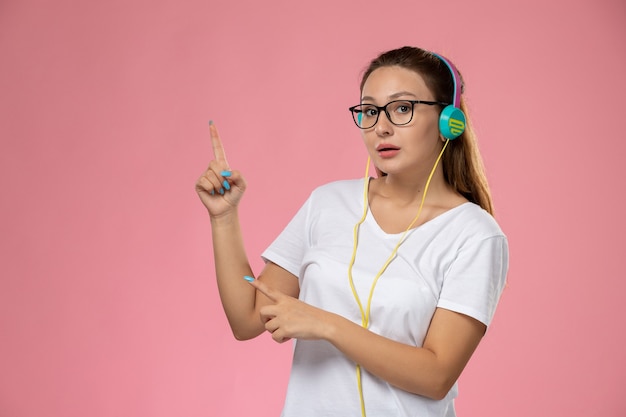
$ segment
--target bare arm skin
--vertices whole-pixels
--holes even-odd
[[[262,333],[265,329],[261,320],[259,310],[263,306],[270,301],[262,294],[257,295],[257,291],[248,284],[242,277],[253,275],[244,246],[237,207],[246,189],[246,182],[240,172],[230,170],[222,143],[215,125],[210,123],[210,132],[214,156],[207,170],[201,175],[196,184],[196,190],[202,202],[208,210],[210,216],[217,283],[222,304],[234,336],[239,340],[250,339]],[[262,273],[260,279],[283,293],[294,297],[298,297],[299,287],[296,277],[274,264],[268,264]]]
[[[240,340],[253,338],[267,330],[277,342],[282,342],[294,338],[327,340],[352,360],[374,375],[404,390],[435,399],[443,398],[458,378],[483,336],[486,326],[473,318],[444,309],[437,309],[422,347],[409,346],[378,335],[343,317],[314,307],[298,300],[299,286],[295,276],[273,263],[268,263],[257,280],[249,284],[242,277],[253,274],[245,251],[237,208],[247,184],[240,172],[230,170],[217,129],[211,124],[210,129],[215,158],[197,182],[196,189],[211,218],[212,233],[217,281],[222,303],[234,336]]]
[[[456,381],[478,345],[486,329],[485,325],[470,317],[444,309],[437,309],[431,322],[423,347],[410,346],[378,335],[338,315],[324,311],[301,302],[259,281],[250,284],[266,295],[273,303],[267,305],[260,310],[266,328],[277,342],[281,342],[290,338],[315,339],[327,340],[348,357],[371,373],[397,387],[407,391],[434,399],[443,399]]]

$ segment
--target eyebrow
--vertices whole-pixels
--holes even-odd
[[[404,96],[411,96],[416,98],[417,96],[413,93],[406,91],[403,91],[392,94],[388,98],[393,100]],[[368,96],[361,97],[361,101],[367,100],[374,101],[376,100],[372,97]]]

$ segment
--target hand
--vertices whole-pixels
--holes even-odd
[[[208,210],[211,217],[216,217],[224,214],[237,207],[246,187],[245,180],[238,171],[231,171],[227,162],[225,152],[216,127],[212,122],[209,126],[214,158],[210,163],[208,169],[201,175],[196,184],[195,188],[202,202]]]
[[[304,339],[324,339],[328,323],[326,319],[330,318],[330,313],[305,303],[295,298],[269,287],[262,282],[255,280],[249,283],[270,299],[272,303],[261,308],[260,312],[261,320],[264,324],[267,331],[271,333],[274,340],[280,343],[290,340],[291,338]]]

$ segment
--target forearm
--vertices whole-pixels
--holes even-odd
[[[332,315],[329,321],[327,340],[353,361],[372,374],[398,388],[433,399],[440,399],[444,397],[457,379],[458,375],[453,374],[438,358],[434,352],[425,348],[412,346],[397,342],[374,333],[340,316]]]
[[[246,275],[253,275],[245,250],[238,214],[234,212],[217,218],[211,218],[212,237],[217,283],[221,301],[226,315],[235,338],[242,340],[253,338],[260,334],[264,329],[258,315],[255,311],[255,305],[256,293],[254,288],[250,287],[243,278]]]
[[[386,338],[364,328],[340,315],[323,310],[298,300],[295,292],[291,296],[260,281],[250,283],[272,302],[259,310],[265,329],[271,333],[274,340],[281,343],[292,338],[308,340],[325,340],[331,343],[348,358],[379,378],[403,390],[434,399],[442,399],[454,384],[484,333],[485,325],[467,316],[442,309],[436,309],[422,347],[415,347]]]

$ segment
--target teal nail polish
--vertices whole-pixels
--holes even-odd
[[[212,189],[210,192],[210,195],[214,195],[215,193],[214,189],[213,191]]]
[[[244,276],[244,280],[248,281],[249,282],[253,282],[255,279],[253,277],[249,276]]]
[[[231,171],[225,170],[220,172],[220,175],[224,177],[231,177]]]
[[[209,120],[209,125],[213,125],[213,120]]]
[[[224,192],[224,188],[220,188],[219,193],[221,194],[219,195],[224,195],[225,191]]]
[[[231,187],[227,180],[224,180],[223,183],[223,185],[226,190],[230,190]]]

